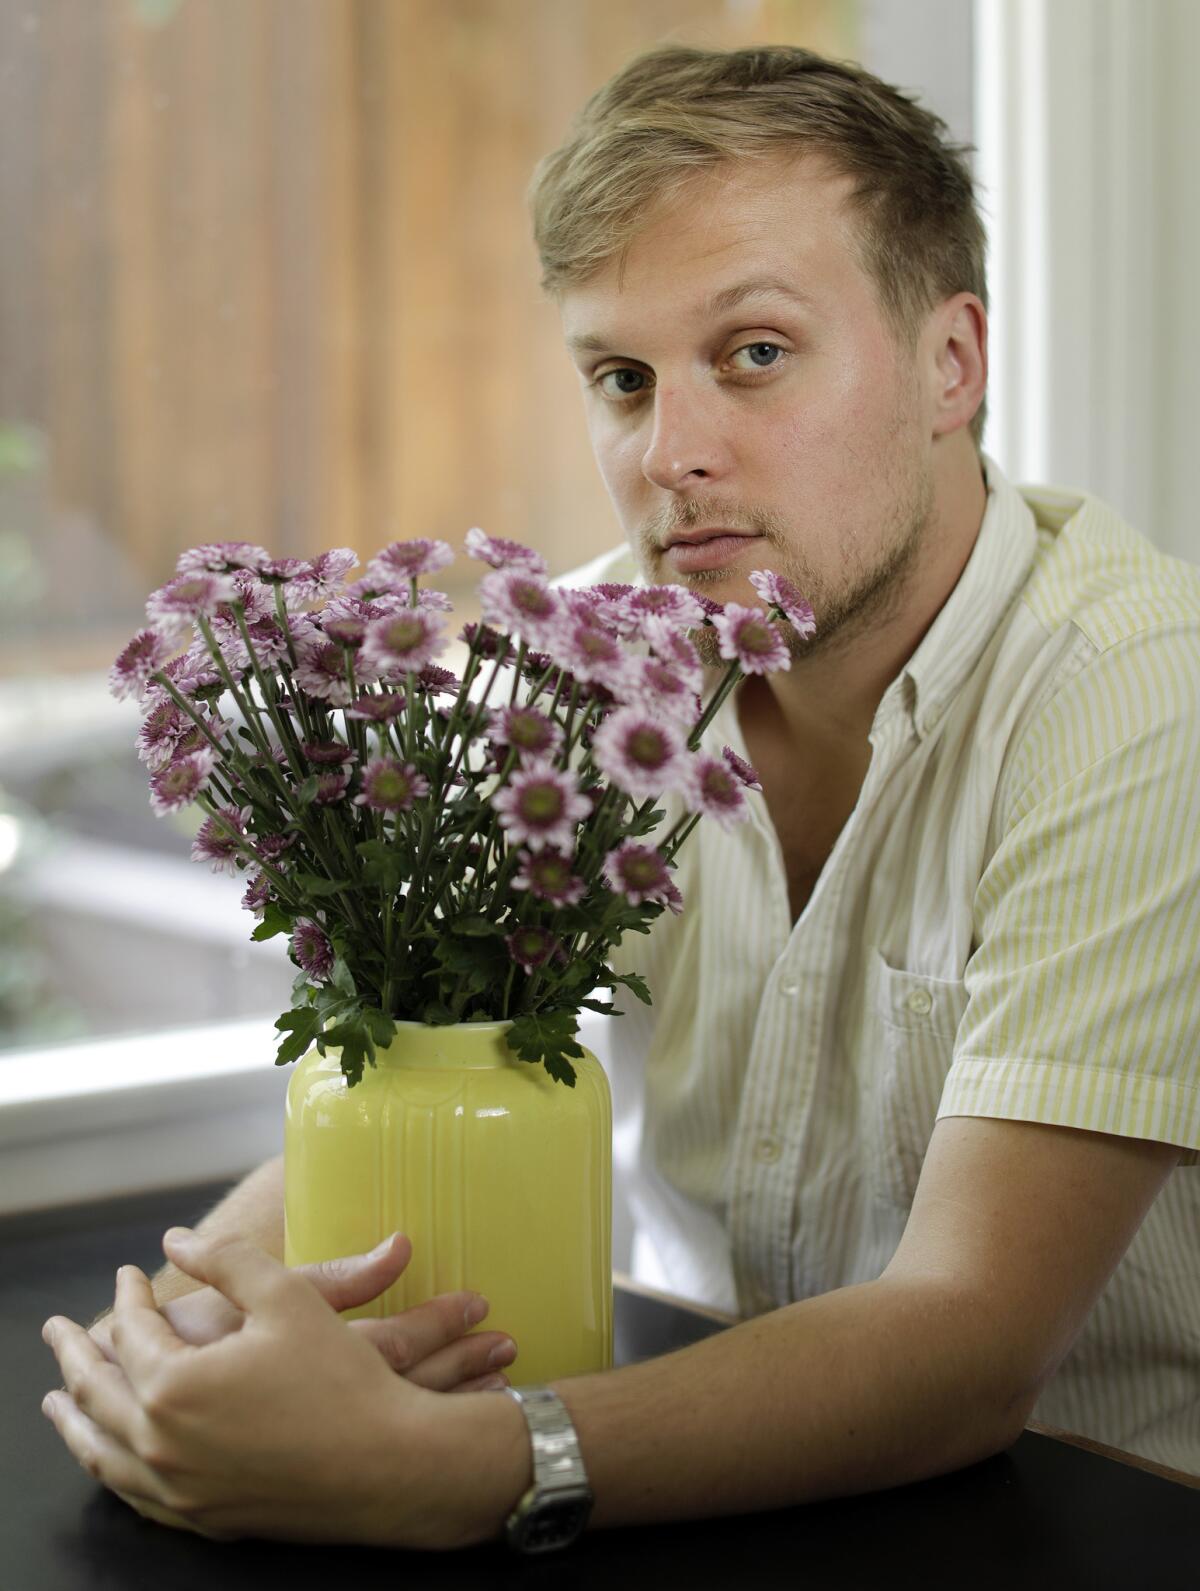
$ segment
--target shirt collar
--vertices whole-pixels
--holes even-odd
[[[958,581],[905,666],[884,694],[875,716],[871,739],[899,711],[907,713],[918,740],[928,736],[970,675],[1026,579],[1037,549],[1037,527],[1030,506],[986,453],[982,457],[987,490],[986,507],[974,547]]]

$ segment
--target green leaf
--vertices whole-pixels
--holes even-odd
[[[625,973],[627,974],[612,975],[612,985],[618,984],[625,984],[644,1004],[652,1005],[652,999],[647,985],[642,977],[635,973]]]
[[[584,1050],[575,1040],[577,1021],[574,1011],[559,1010],[546,1012],[533,1012],[517,1017],[506,1035],[507,1044],[522,1060],[534,1063],[541,1062],[554,1080],[573,1087],[575,1083],[575,1072],[566,1057],[583,1058]]]
[[[450,1025],[456,1020],[450,1008],[440,1001],[430,1001],[423,1007],[420,1020],[426,1024],[439,1026]]]
[[[290,1036],[284,1039],[278,1049],[275,1061],[276,1066],[288,1064],[298,1059],[310,1048],[319,1028],[320,1020],[317,1012],[311,1008],[290,1009],[275,1020],[275,1027],[282,1032],[290,1031]]]
[[[362,1013],[363,1020],[375,1044],[381,1047],[386,1047],[394,1037],[396,1029],[396,1023],[391,1017],[376,1007],[364,1007]]]
[[[307,777],[297,788],[295,794],[295,804],[302,806],[309,805],[315,799],[319,786],[319,778],[315,773]]]
[[[261,942],[269,939],[280,933],[290,934],[292,927],[292,918],[273,902],[267,902],[263,919],[250,936],[253,941]]]
[[[357,992],[353,978],[346,963],[340,956],[335,956],[329,982],[346,997],[354,998]]]
[[[469,916],[456,919],[451,925],[451,932],[469,937],[495,937],[504,935],[505,929],[501,924],[482,916]]]
[[[352,888],[350,880],[333,880],[307,872],[292,875],[296,885],[309,895],[320,897],[328,897]]]
[[[580,1006],[603,1014],[620,1016],[625,1014],[617,1009],[613,1003],[606,1003],[584,998],[579,1001]]]
[[[349,1087],[354,1088],[361,1080],[364,1068],[368,1061],[374,1064],[375,1048],[370,1032],[362,1021],[349,1020],[325,1031],[322,1037],[324,1047],[341,1049],[341,1067]]]

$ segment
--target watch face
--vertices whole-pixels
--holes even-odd
[[[527,1552],[548,1551],[571,1542],[586,1522],[591,1506],[589,1499],[549,1500],[534,1508],[522,1522],[520,1548]]]

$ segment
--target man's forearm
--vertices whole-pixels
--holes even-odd
[[[283,1258],[284,1235],[284,1182],[283,1155],[263,1163],[248,1174],[196,1225],[196,1230],[209,1235],[244,1237],[279,1259]],[[150,1278],[156,1302],[160,1305],[199,1289],[203,1285],[167,1262]],[[106,1310],[96,1319],[102,1319],[110,1312]]]
[[[595,1496],[594,1525],[641,1523],[761,1510],[903,1484],[973,1463],[1009,1445],[1023,1427],[1034,1391],[1021,1391],[978,1306],[925,1287],[882,1279],[788,1306],[667,1356],[611,1372],[555,1383],[572,1415]],[[500,1494],[523,1482],[513,1467],[512,1400],[483,1399],[477,1412],[502,1470],[493,1505],[500,1518],[517,1498]]]

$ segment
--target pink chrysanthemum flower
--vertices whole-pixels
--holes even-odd
[[[276,614],[273,589],[260,580],[255,572],[247,569],[236,569],[230,577],[234,587],[234,600],[241,605],[245,620],[249,624],[261,619],[273,619]],[[219,632],[224,628],[237,631],[236,615],[231,604],[220,604],[214,617],[214,629]]]
[[[468,530],[463,547],[468,556],[486,562],[496,569],[522,570],[531,574],[545,575],[548,571],[546,560],[534,550],[511,540],[490,537],[477,526]]]
[[[612,712],[594,732],[590,746],[597,767],[622,790],[637,801],[655,798],[665,791],[680,788],[686,779],[686,737],[681,727],[670,720],[655,718],[639,707],[623,707]]]
[[[694,683],[679,669],[655,657],[631,659],[630,677],[625,693],[627,704],[640,708],[651,715],[663,714],[690,732],[699,718],[702,709]]]
[[[356,760],[357,754],[344,742],[343,741],[301,742],[301,748],[307,760],[316,766],[327,767],[336,767]]]
[[[406,697],[402,694],[385,693],[378,695],[362,695],[357,698],[354,706],[347,709],[346,717],[357,720],[377,723],[385,723],[398,716],[406,708]]]
[[[290,948],[293,959],[307,975],[320,981],[326,981],[333,968],[334,954],[332,945],[320,925],[308,918],[296,919],[290,941]]]
[[[144,628],[132,638],[113,663],[109,676],[109,688],[112,695],[119,699],[133,696],[142,697],[152,676],[168,659],[172,650],[170,641],[153,628]]]
[[[152,776],[150,783],[150,803],[155,813],[160,816],[180,810],[194,802],[207,783],[216,761],[215,752],[209,747],[177,758]]]
[[[269,882],[265,873],[256,873],[241,898],[241,904],[243,908],[250,911],[257,917],[262,917],[270,896]]]
[[[329,616],[322,614],[320,621],[320,627],[327,638],[346,648],[357,649],[362,645],[366,631],[366,621],[360,618],[344,616]]]
[[[800,595],[794,584],[776,573],[768,570],[754,570],[749,575],[750,582],[759,596],[768,604],[777,608],[803,638],[808,638],[815,634],[817,628],[813,609]]]
[[[462,682],[454,672],[434,664],[427,664],[417,674],[414,680],[414,688],[432,697],[442,694],[457,697]]]
[[[705,753],[697,753],[690,764],[690,788],[687,799],[689,810],[714,818],[721,827],[727,830],[748,819],[751,813],[745,795],[745,785],[723,757],[715,757]]]
[[[296,843],[295,833],[285,834],[275,833],[259,837],[253,843],[254,852],[265,862],[269,863],[282,871],[289,865],[286,854]]]
[[[724,613],[714,618],[713,623],[718,633],[720,656],[730,660],[736,660],[747,674],[762,674],[791,668],[791,658],[783,638],[760,609],[746,607],[730,602],[725,605]]]
[[[548,760],[557,752],[564,739],[564,730],[551,719],[532,708],[518,706],[490,710],[489,737],[499,745],[515,748],[523,758]]]
[[[705,612],[701,599],[685,587],[673,584],[665,584],[634,589],[625,600],[628,611],[639,618],[654,616],[663,619],[675,627],[684,629],[696,627],[703,623]]]
[[[221,573],[233,570],[257,570],[271,558],[269,552],[260,546],[246,542],[229,541],[202,545],[185,551],[178,558],[176,568],[179,575],[210,572]]]
[[[468,623],[463,626],[458,639],[469,647],[474,648],[482,658],[492,660],[498,657],[506,658],[516,651],[508,637],[488,625],[473,623]]]
[[[724,611],[724,605],[700,593],[692,593],[701,605],[706,616],[711,619]]]
[[[429,782],[418,770],[414,764],[401,762],[392,758],[377,758],[367,763],[363,770],[361,793],[353,799],[353,804],[368,807],[379,812],[395,812],[411,810],[416,799],[429,793]]]
[[[147,766],[151,773],[156,772],[170,761],[180,738],[191,722],[170,698],[166,697],[155,704],[143,720],[136,739],[137,755]]]
[[[287,638],[273,616],[264,616],[247,623],[247,630],[259,667],[270,668],[287,654]],[[251,666],[251,656],[237,625],[223,627],[219,632],[214,624],[220,651],[231,673],[241,674]]]
[[[576,825],[591,813],[591,804],[578,790],[573,775],[545,763],[537,763],[512,772],[509,784],[492,794],[491,802],[511,843],[523,843],[536,852],[550,846],[570,852],[574,851]]]
[[[316,636],[304,638],[297,646],[298,663],[293,673],[293,681],[308,695],[328,702],[331,706],[342,707],[349,705],[354,697],[347,675],[347,654],[340,644]],[[356,676],[363,672],[356,661]]]
[[[411,540],[393,542],[368,563],[365,578],[368,583],[373,582],[378,589],[392,589],[399,582],[406,582],[441,570],[454,562],[453,550],[446,541],[426,538],[416,538]]]
[[[571,858],[553,849],[547,848],[540,851],[523,853],[520,869],[511,880],[511,888],[518,890],[530,890],[534,896],[558,906],[574,905],[583,897],[586,887],[585,882],[572,872]]]
[[[674,914],[680,914],[683,904],[681,894],[670,878],[667,864],[660,851],[651,846],[627,839],[606,855],[603,866],[604,877],[614,892],[625,896],[631,904],[638,905],[646,901],[665,904]]]
[[[500,569],[484,576],[478,586],[483,620],[503,632],[516,635],[535,646],[553,646],[557,641],[561,618],[566,610],[563,598],[539,575],[517,570]]]
[[[567,958],[559,938],[546,929],[536,925],[521,925],[512,933],[505,936],[505,942],[511,957],[527,974],[546,964],[552,957],[565,964]]]
[[[203,727],[185,714],[175,741],[174,757],[187,756],[199,751],[213,749],[213,740],[219,740],[233,729],[233,723],[212,712],[202,716]]]
[[[200,572],[175,576],[147,599],[146,612],[151,627],[163,632],[177,633],[199,615],[214,615],[221,604],[233,601],[238,593],[233,579],[226,575]]]
[[[575,679],[582,683],[598,683],[619,696],[623,695],[632,683],[631,659],[618,636],[600,624],[574,619],[565,622],[557,653],[557,661],[570,670]]]
[[[342,799],[349,784],[351,775],[349,770],[326,771],[317,776],[317,788],[313,798],[315,803],[322,805],[330,805]]]
[[[229,807],[220,807],[203,822],[192,843],[190,855],[194,862],[210,862],[214,872],[237,876],[236,863],[245,848],[246,825],[253,810],[248,806],[239,810]]]
[[[327,626],[329,620],[343,618],[360,620],[366,623],[409,608],[408,593],[391,591],[378,592],[374,585],[364,579],[345,587],[339,595],[331,599],[319,615],[322,625]]]
[[[190,698],[218,687],[223,688],[220,676],[205,643],[197,640],[186,652],[166,663],[162,669],[180,695]]]
[[[442,626],[433,614],[420,609],[409,608],[370,623],[359,657],[367,660],[383,675],[391,676],[420,671],[450,644]]]
[[[423,588],[417,592],[417,608],[432,611],[453,612],[453,604],[448,594],[439,590]]]
[[[276,558],[268,557],[260,567],[259,572],[261,578],[273,584],[288,584],[296,580],[312,582],[312,568],[308,560],[291,557]]]
[[[747,788],[753,791],[761,792],[762,788],[757,771],[727,745],[722,748],[722,755],[728,765]]]
[[[676,629],[666,619],[650,616],[643,621],[642,635],[655,655],[683,676],[696,692],[702,690],[704,681],[704,670],[702,661],[695,645],[687,636]]]
[[[350,570],[358,566],[360,560],[354,550],[349,548],[337,548],[321,553],[310,561],[313,597],[323,599],[342,583]]]

